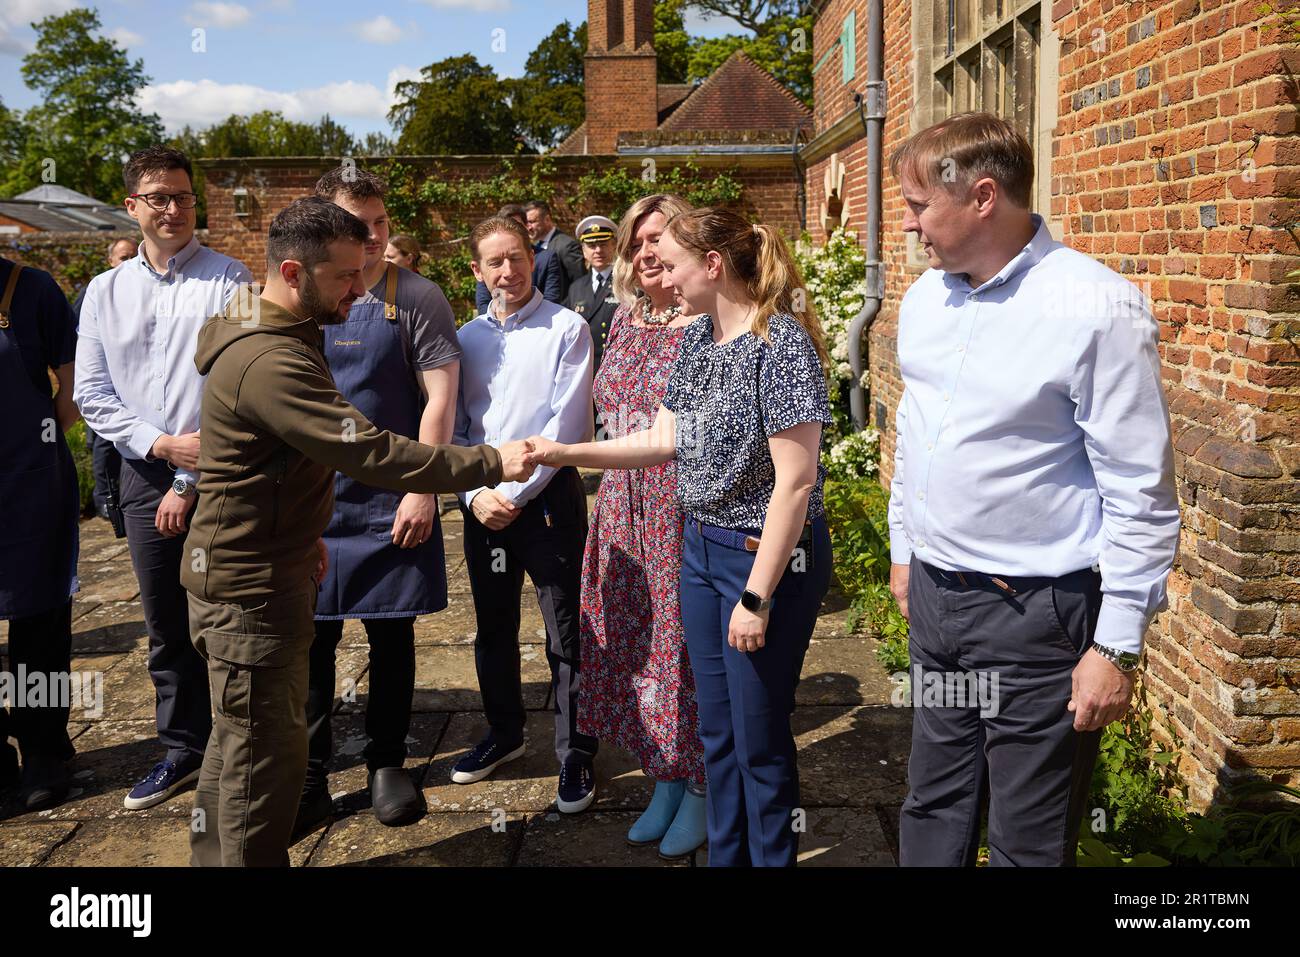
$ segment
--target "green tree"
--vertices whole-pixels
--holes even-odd
[[[511,103],[521,130],[531,146],[541,149],[554,146],[582,123],[585,114],[584,59],[587,42],[587,26],[585,21],[574,29],[567,20],[557,26],[527,57],[523,78],[509,82]]]
[[[743,51],[806,104],[812,106],[812,17],[779,15],[764,22],[764,31],[754,37],[731,35],[721,37],[693,39],[689,50],[688,79],[692,82],[699,82],[706,78],[737,50]]]
[[[25,84],[40,95],[41,103],[24,114],[25,137],[18,163],[11,168],[3,186],[11,194],[50,180],[110,203],[122,199],[121,163],[126,154],[163,139],[162,123],[156,114],[142,114],[135,105],[136,94],[149,82],[140,59],[132,61],[114,40],[95,35],[102,28],[96,11],[78,7],[62,15],[49,16],[33,24],[38,37],[34,50],[24,57],[21,71]]]
[[[687,83],[691,40],[685,29],[684,16],[685,0],[668,0],[654,4],[655,23],[654,42],[657,58],[658,82],[672,84]]]
[[[731,19],[760,38],[775,30],[779,30],[783,19],[800,17],[806,13],[807,3],[796,0],[685,0],[683,6],[695,9],[706,20],[722,17]]]
[[[396,151],[408,154],[436,154],[469,153],[498,154],[524,151],[522,136],[511,102],[509,87],[500,81],[492,69],[479,63],[475,57],[467,54],[438,61],[423,68],[420,79],[401,81],[396,88],[396,102],[387,116],[398,132]]]

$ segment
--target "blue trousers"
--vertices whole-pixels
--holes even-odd
[[[793,557],[774,592],[763,648],[748,653],[734,649],[726,642],[730,619],[747,584],[756,554],[706,540],[693,519],[686,520],[681,578],[681,608],[689,656],[694,674],[708,788],[707,821],[710,866],[794,866],[797,855],[796,813],[800,806],[795,744],[790,724],[800,672],[831,573],[831,544],[824,518],[813,522],[812,548]]]

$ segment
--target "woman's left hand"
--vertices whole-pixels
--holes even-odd
[[[734,608],[729,625],[728,644],[739,651],[746,652],[756,651],[765,645],[765,630],[767,625],[768,613],[757,614],[746,609],[739,602]]]

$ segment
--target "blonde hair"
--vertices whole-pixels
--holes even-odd
[[[953,115],[917,133],[908,139],[890,156],[890,172],[897,178],[904,172],[919,185],[929,188],[937,184],[952,192],[966,191],[975,181],[986,177],[992,178],[1012,202],[1026,209],[1031,208],[1034,167],[1032,148],[1024,136],[1004,119],[986,112],[967,112]]]
[[[668,220],[691,209],[690,204],[676,194],[654,194],[639,199],[629,208],[620,221],[615,238],[615,261],[613,271],[613,290],[615,297],[621,305],[631,308],[640,295],[636,274],[632,262],[631,248],[639,222],[646,216],[658,212]]]
[[[730,276],[744,283],[749,298],[757,305],[750,330],[770,343],[769,320],[772,315],[783,313],[793,315],[808,333],[824,368],[830,363],[824,334],[797,264],[782,234],[771,226],[750,223],[735,212],[719,208],[700,208],[674,216],[665,227],[677,243],[701,259],[711,250],[721,254]]]

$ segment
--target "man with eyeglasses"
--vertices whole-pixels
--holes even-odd
[[[153,145],[131,155],[124,168],[127,212],[139,223],[143,237],[137,257],[92,279],[87,288],[80,318],[73,398],[91,430],[112,442],[122,456],[120,499],[149,638],[148,666],[156,691],[156,723],[165,754],[127,795],[123,806],[134,811],[157,805],[197,778],[212,725],[206,663],[191,644],[186,593],[180,582],[181,562],[202,559],[184,554],[185,532],[197,496],[200,406],[204,382],[194,363],[198,330],[209,316],[223,312],[242,286],[249,287],[253,276],[244,264],[199,245],[194,235],[196,216],[191,164],[183,152]]]

